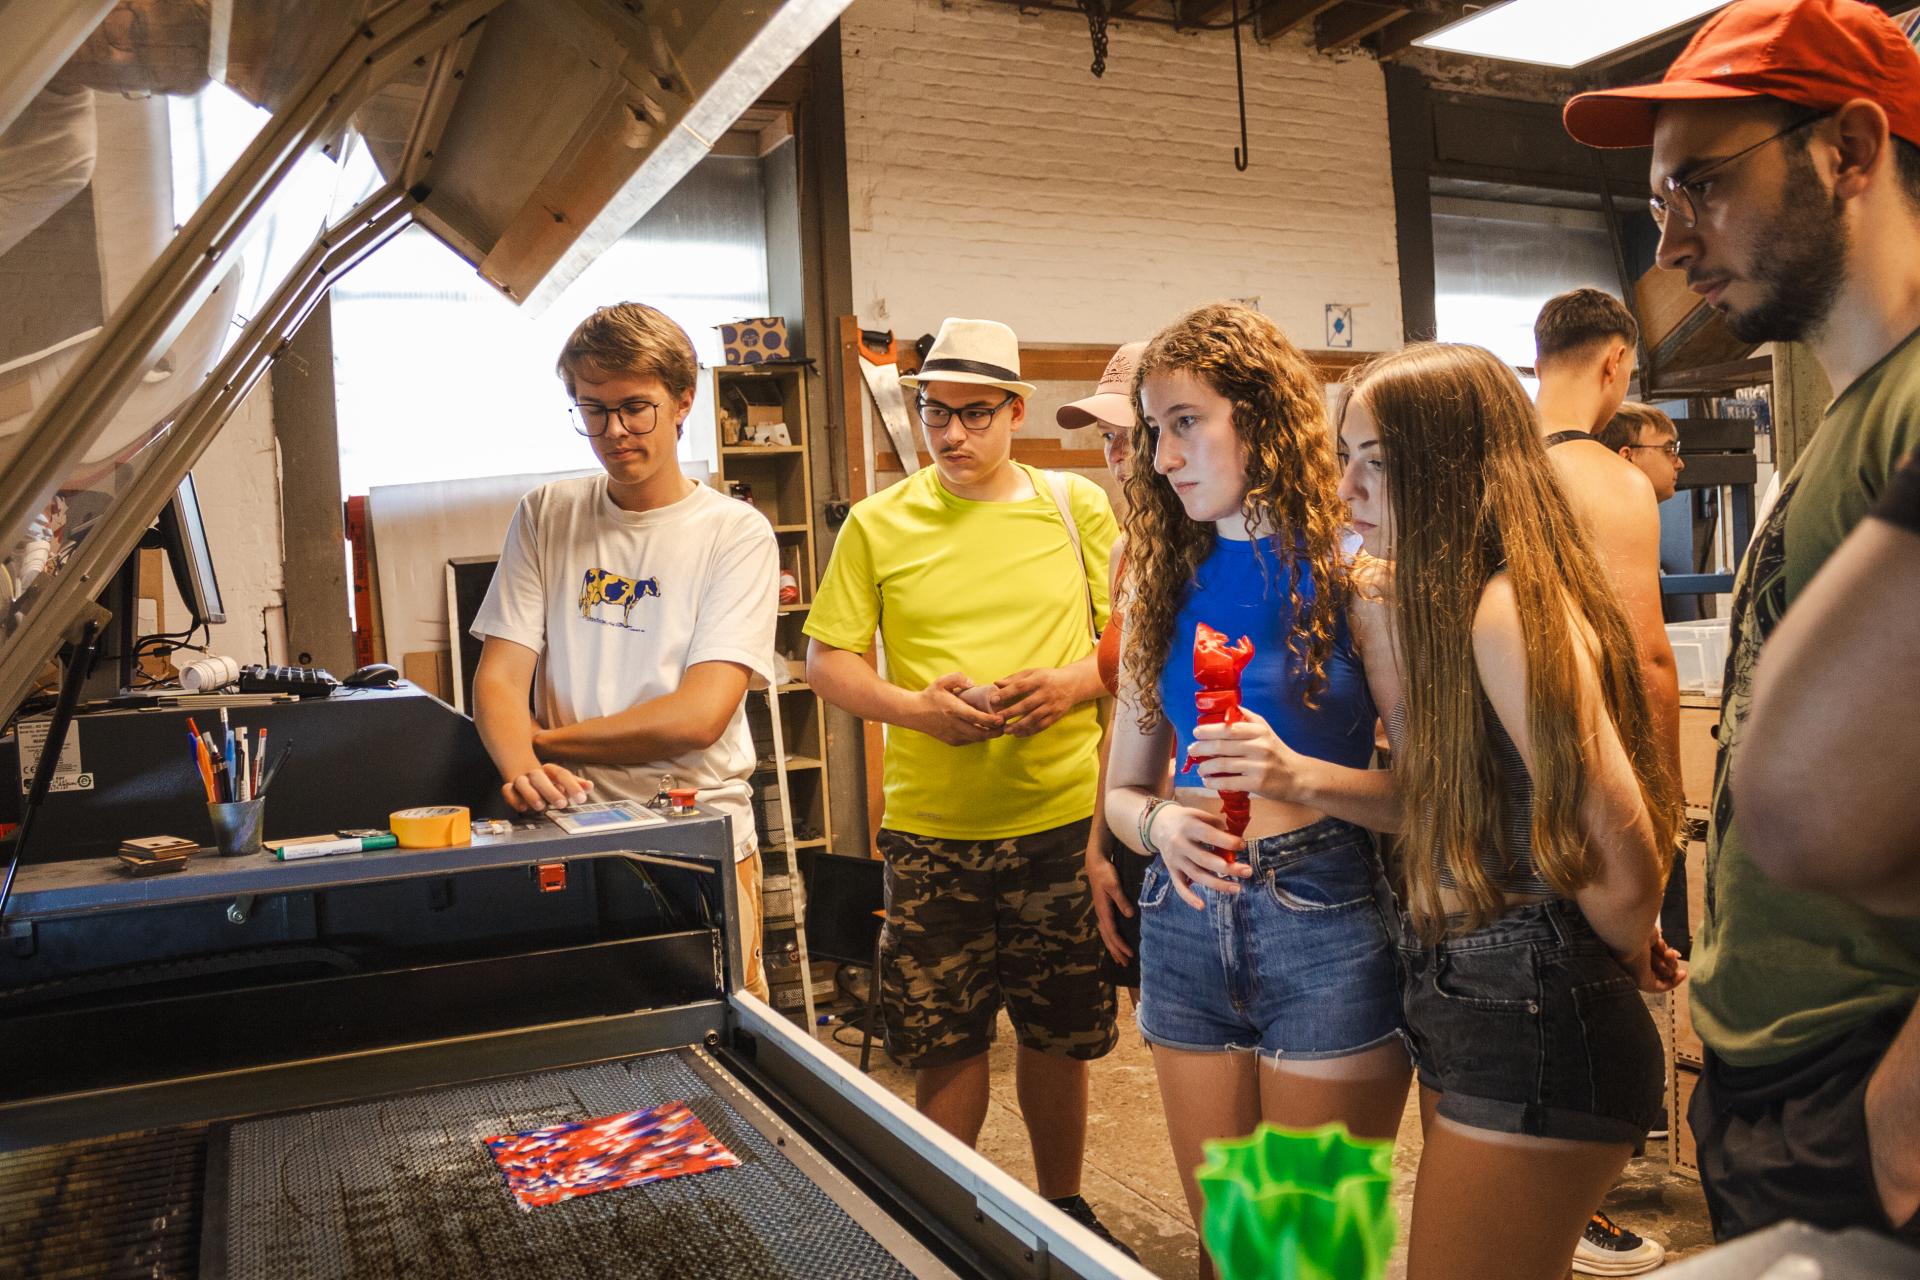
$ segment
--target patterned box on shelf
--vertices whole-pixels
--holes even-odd
[[[748,365],[791,358],[786,321],[778,316],[745,319],[717,326],[721,334],[725,363],[729,365]]]

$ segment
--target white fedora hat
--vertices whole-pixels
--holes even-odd
[[[914,390],[927,382],[955,382],[997,386],[1023,398],[1033,395],[1035,386],[1020,379],[1018,341],[1013,329],[1000,322],[949,317],[944,320],[926,359],[915,374],[900,377],[901,388]]]

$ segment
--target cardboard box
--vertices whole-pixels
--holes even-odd
[[[1669,1132],[1669,1166],[1672,1173],[1697,1181],[1700,1176],[1696,1143],[1686,1117],[1694,1093],[1699,1081],[1699,1069],[1677,1065],[1671,1075],[1668,1092]]]
[[[1703,1044],[1692,1022],[1690,992],[1684,984],[1669,994],[1668,1006],[1673,1060],[1675,1064],[1697,1069],[1703,1066]]]
[[[737,431],[737,438],[732,443],[741,447],[762,447],[791,445],[792,441],[786,421],[786,409],[784,403],[763,404],[741,401],[737,406],[745,412]]]
[[[800,966],[796,965],[768,965],[767,972],[772,1007],[784,1010],[800,1009],[803,1004]],[[836,966],[831,962],[815,960],[810,967],[812,994],[817,1004],[831,1001],[836,996],[834,978]]]
[[[446,650],[431,650],[405,654],[402,664],[402,674],[407,681],[429,692],[443,701],[452,702],[452,689],[450,651]]]
[[[1669,1166],[1672,1172],[1697,1181],[1699,1177],[1697,1151],[1686,1116],[1703,1064],[1703,1045],[1691,1017],[1691,986],[1684,982],[1667,995],[1671,1054],[1668,1065]],[[1689,841],[1685,851],[1688,881],[1689,918],[1696,935],[1704,912],[1705,882],[1705,844],[1700,841]]]
[[[1667,995],[1670,1041],[1674,1063],[1698,1069],[1703,1065],[1703,1045],[1691,1017],[1691,1000],[1690,985],[1685,982]],[[1690,925],[1696,936],[1705,911],[1705,844],[1699,841],[1689,841],[1685,852],[1688,883],[1688,913]]]
[[[1697,695],[1682,695],[1679,713],[1681,779],[1684,802],[1690,806],[1710,808],[1717,744],[1715,734],[1720,718],[1719,698],[1708,699]]]
[[[801,970],[799,964],[767,964],[768,983],[773,986],[789,985],[797,987],[801,976]],[[816,960],[811,962],[810,973],[814,983],[832,983],[836,967],[832,961]]]
[[[798,985],[769,990],[773,996],[772,1007],[782,1011],[791,1011],[803,1008],[804,997]],[[830,1001],[834,995],[834,985],[830,980],[823,983],[814,983],[813,995],[816,1006]]]
[[[725,364],[746,365],[791,358],[786,321],[778,316],[743,319],[718,326],[723,343]]]

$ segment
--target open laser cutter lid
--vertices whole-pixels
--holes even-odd
[[[411,222],[430,230],[515,303],[545,305],[664,195],[838,16],[845,0],[202,0],[83,0],[67,5],[0,5],[0,714],[10,714],[215,434],[333,282]],[[245,111],[234,163],[208,192],[176,190],[170,159],[168,105],[213,108],[231,92],[263,111]]]

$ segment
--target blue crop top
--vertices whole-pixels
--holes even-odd
[[[1377,713],[1343,612],[1340,618],[1323,688],[1311,710],[1303,703],[1307,679],[1287,647],[1294,625],[1289,585],[1269,538],[1261,540],[1264,571],[1251,542],[1220,538],[1201,566],[1176,618],[1168,656],[1159,681],[1160,702],[1176,736],[1176,761],[1184,764],[1197,719],[1192,647],[1196,623],[1204,622],[1224,633],[1230,645],[1244,634],[1252,639],[1256,654],[1241,676],[1242,705],[1266,719],[1280,738],[1296,751],[1348,767],[1364,768],[1371,762]],[[1314,588],[1309,564],[1298,560],[1292,572],[1303,580],[1302,597],[1311,602]],[[1201,787],[1203,783],[1196,768],[1176,775],[1176,786]]]

